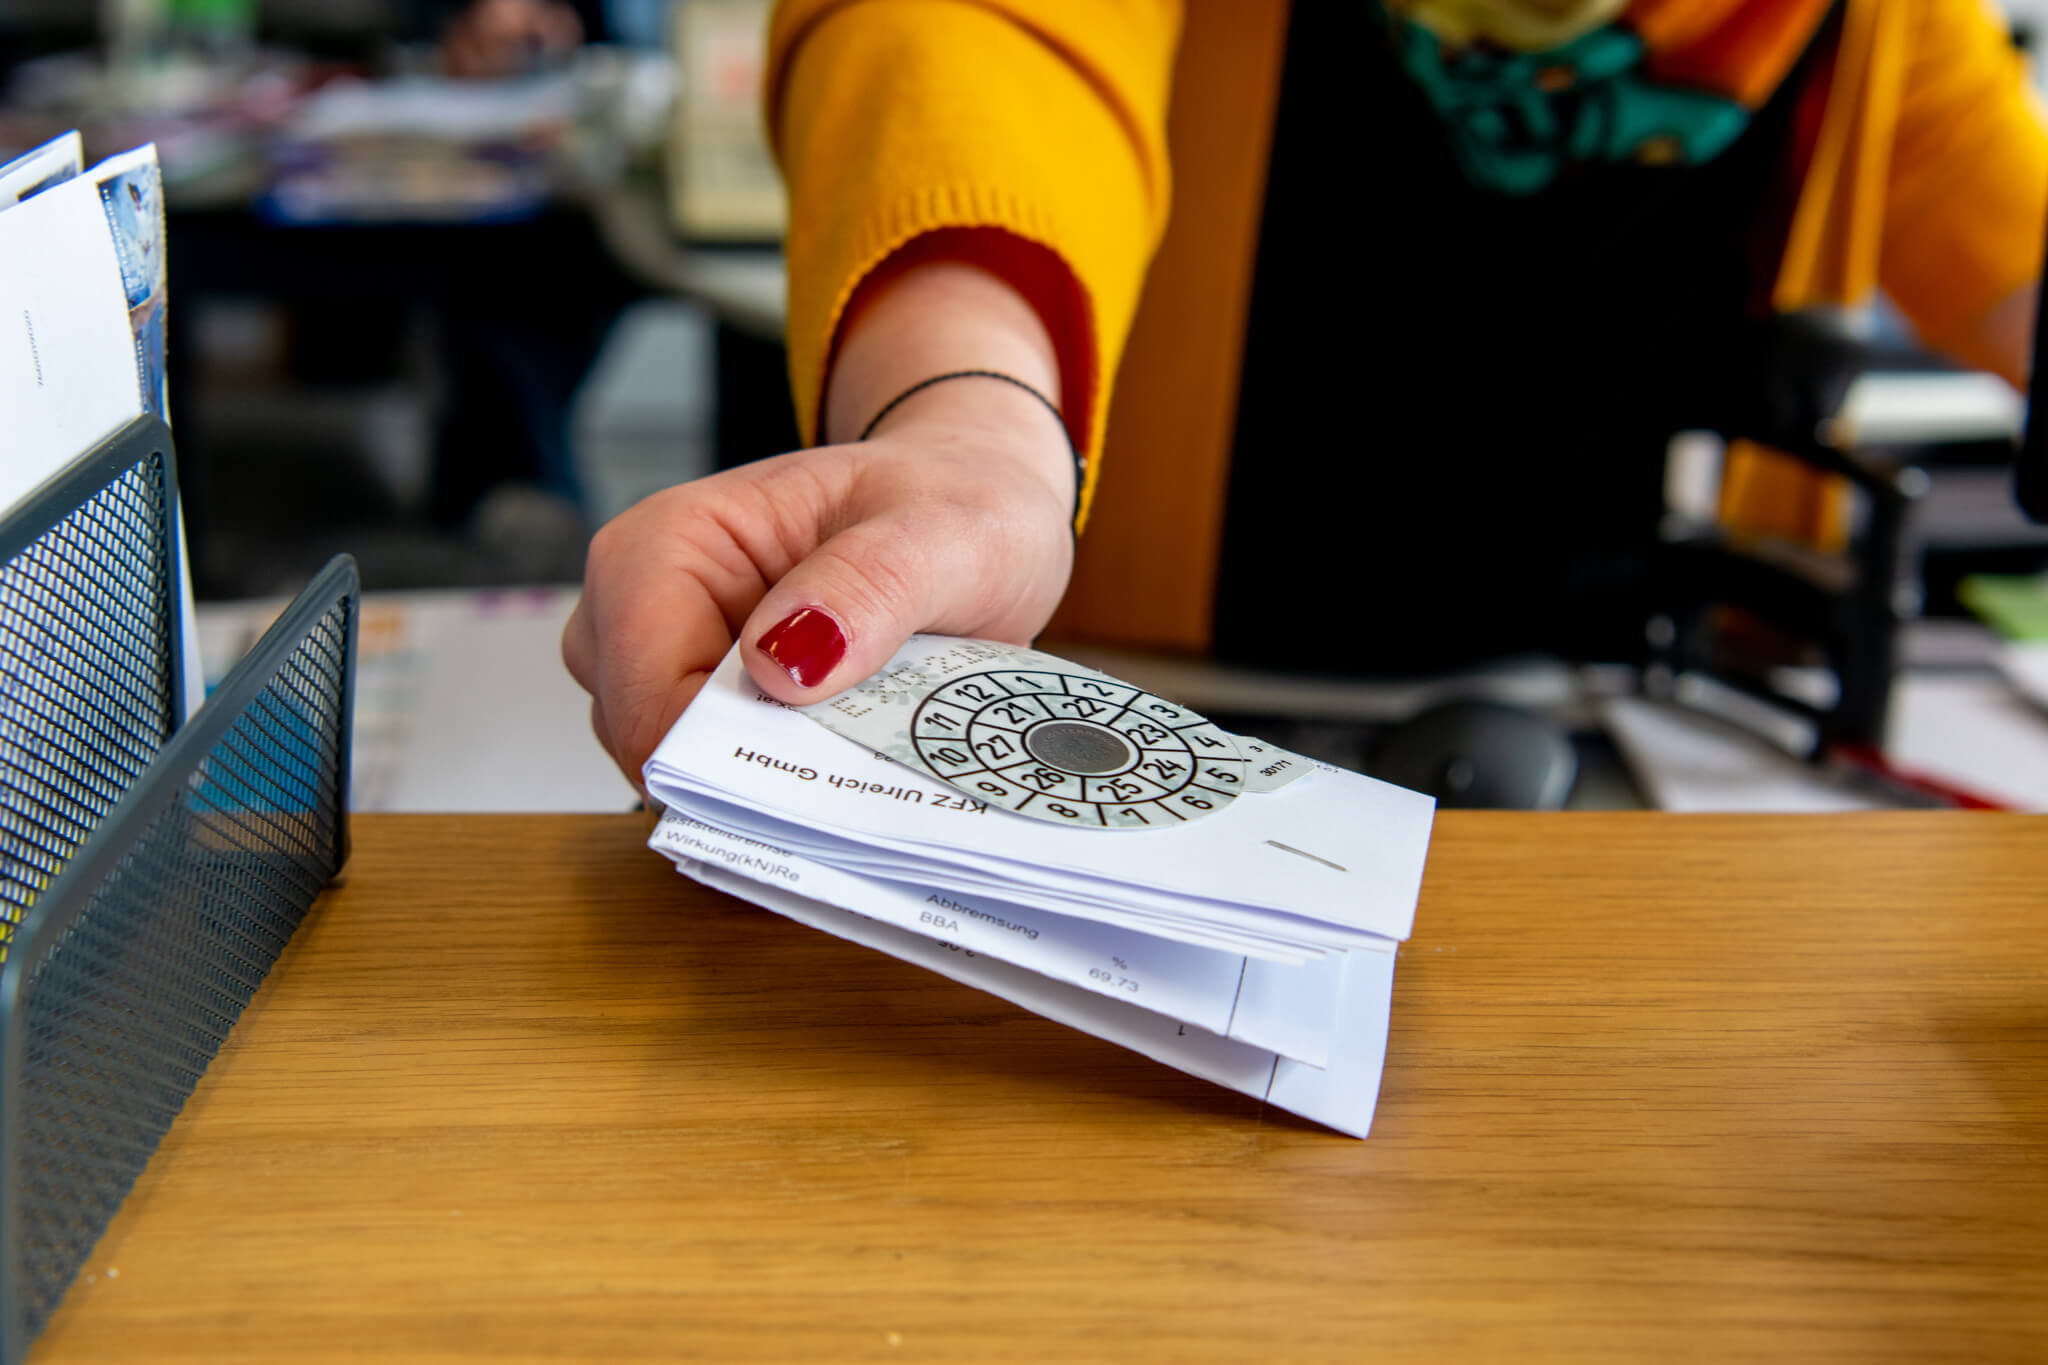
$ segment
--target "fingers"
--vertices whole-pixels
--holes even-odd
[[[736,630],[773,582],[820,540],[823,527],[847,499],[846,461],[808,455],[762,462],[655,494],[612,521],[594,536],[586,563],[584,593],[563,634],[563,660],[573,678],[594,696],[598,738],[636,785],[646,760],[731,647]]]
[[[612,522],[592,541],[583,596],[564,631],[561,654],[570,673],[594,698],[593,731],[636,784],[646,760],[738,638],[749,674],[771,697],[801,705],[836,694],[876,672],[915,630],[1025,641],[1044,624],[1064,587],[1072,556],[1064,505],[1017,464],[993,461],[979,448],[956,456],[920,448],[888,455],[879,444],[859,450],[824,448],[766,461],[657,494]]]
[[[591,728],[601,747],[618,762],[614,745],[600,705],[594,699],[589,710]],[[621,770],[638,794],[644,804],[653,804],[644,782],[636,771],[621,766]]]
[[[745,665],[756,683],[776,699],[798,706],[825,699],[874,675],[915,631],[1028,637],[1041,624],[1065,583],[1064,546],[1055,539],[1052,552],[1033,555],[1008,544],[1001,525],[948,516],[944,509],[923,508],[863,521],[831,538],[782,577],[755,608],[740,631]],[[1019,584],[1041,582],[1037,591],[1017,591]]]
[[[574,680],[592,695],[589,712],[592,733],[629,782],[646,798],[642,769],[652,747],[641,753],[636,732],[634,746],[622,745],[615,737],[606,713],[605,700],[607,695],[599,665],[600,654],[594,623],[597,613],[591,593],[586,589],[564,628],[561,650],[564,665]],[[673,696],[657,700],[657,707],[664,713],[672,704],[678,716],[694,695],[679,684]]]
[[[873,674],[913,632],[930,624],[942,606],[928,547],[917,545],[887,524],[863,523],[832,538],[788,573],[753,611],[741,632],[744,661],[753,679],[771,696],[795,706],[821,700]]]
[[[764,583],[743,555],[716,556],[688,543],[661,546],[628,522],[623,534],[601,535],[593,543],[586,569],[585,592],[565,628],[561,652],[568,671],[593,697],[593,731],[630,781],[639,786],[644,763],[733,642],[730,620],[758,598]]]

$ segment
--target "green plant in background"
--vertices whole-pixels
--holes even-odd
[[[2048,641],[2048,577],[1977,574],[1964,579],[1958,589],[1958,597],[1972,611],[2008,638],[2021,641]]]
[[[244,47],[254,40],[257,13],[257,0],[168,0],[168,16],[174,41],[219,50]]]

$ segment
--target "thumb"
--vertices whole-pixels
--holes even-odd
[[[979,537],[947,535],[901,516],[860,522],[828,540],[784,576],[763,598],[740,633],[744,663],[755,682],[772,697],[794,706],[824,700],[871,677],[918,630],[976,634],[998,624],[989,608],[995,563],[1005,557]]]

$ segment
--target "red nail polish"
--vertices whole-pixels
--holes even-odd
[[[820,609],[805,607],[791,614],[761,636],[757,646],[801,686],[808,688],[822,681],[844,657],[847,643],[841,629],[832,617]]]

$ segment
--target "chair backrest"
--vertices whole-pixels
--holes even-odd
[[[2044,371],[2044,358],[2048,358],[2048,346],[2044,346],[2044,337],[2048,337],[2048,269],[2043,269],[2038,285],[2036,330],[2029,390],[2028,417],[2015,472],[2015,495],[2023,511],[2036,523],[2048,524],[2048,419],[2048,371]]]

